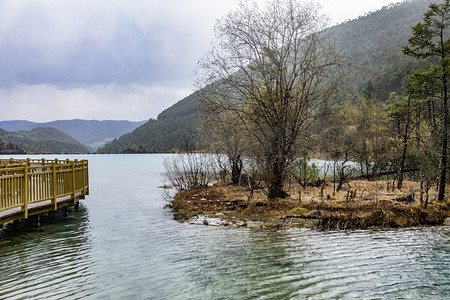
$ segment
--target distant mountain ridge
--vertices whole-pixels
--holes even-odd
[[[178,102],[169,108],[160,113],[156,120],[152,119],[134,130],[107,144],[98,150],[98,153],[150,153],[173,152],[182,149],[192,149],[197,139],[195,128],[195,116],[198,112],[197,93],[194,93]]]
[[[31,130],[22,130],[15,132],[0,129],[0,139],[3,143],[7,143],[13,145],[29,154],[54,153],[89,153],[93,151],[88,148],[67,134],[54,128],[48,128],[38,127]]]
[[[392,91],[402,94],[408,75],[419,66],[419,62],[410,57],[403,55],[402,50],[411,35],[411,27],[421,21],[430,4],[438,0],[407,0],[400,3],[390,5],[379,10],[360,17],[326,29],[322,32],[334,43],[336,48],[349,63],[349,72],[343,77],[340,95],[362,93],[370,84],[374,89],[375,95],[380,99],[385,100]],[[191,149],[196,144],[198,137],[195,127],[198,112],[197,91],[160,113],[157,120],[151,120],[133,131],[119,138],[99,149],[98,153],[167,152]]]
[[[8,131],[31,130],[38,127],[47,127],[54,128],[69,135],[83,144],[86,145],[94,150],[108,142],[125,134],[132,131],[136,128],[145,123],[147,121],[136,122],[128,121],[104,120],[106,121],[90,120],[85,120],[75,119],[73,120],[61,120],[43,123],[32,122],[23,120],[5,121],[0,121],[0,128]]]

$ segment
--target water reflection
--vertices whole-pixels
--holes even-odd
[[[2,277],[0,284],[0,299],[10,299],[18,297],[24,299],[63,298],[69,297],[76,298],[82,298],[94,294],[95,290],[93,283],[96,277],[91,270],[89,224],[87,209],[82,204],[79,210],[75,210],[65,219],[60,212],[51,212],[48,217],[40,217],[41,227],[35,228],[36,217],[30,217],[27,221],[16,224],[9,224],[0,234],[0,249],[2,256],[0,263],[0,273]]]

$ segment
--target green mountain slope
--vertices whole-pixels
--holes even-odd
[[[0,137],[0,154],[23,154],[25,153],[21,147],[10,142],[5,143]],[[9,133],[2,129],[0,129],[0,136],[3,136],[8,134]]]
[[[171,107],[160,113],[157,120],[150,120],[130,133],[124,135],[99,149],[98,153],[153,153],[192,149],[197,139],[195,131],[195,116],[198,110],[197,98],[197,93],[194,93],[178,102]]]
[[[54,128],[47,128],[40,127],[27,131],[24,130],[15,132],[11,132],[0,129],[0,139],[5,143],[14,145],[19,148],[24,150],[27,153],[88,153],[92,151],[70,136]]]
[[[333,42],[346,61],[349,61],[349,70],[343,79],[341,90],[345,92],[361,92],[368,86],[369,82],[374,86],[376,95],[381,99],[386,99],[392,91],[402,93],[408,75],[420,65],[415,60],[402,54],[402,50],[411,34],[411,27],[421,21],[424,13],[428,8],[429,4],[435,2],[431,0],[414,0],[388,6],[380,10],[350,21],[328,28],[324,32]],[[194,124],[198,107],[195,92],[161,113],[156,120],[151,120],[132,132],[123,136],[100,149],[98,153],[158,152],[165,152],[190,148],[197,140]]]
[[[350,60],[350,71],[343,81],[343,86],[348,89],[356,88],[359,93],[367,87],[369,81],[373,84],[377,96],[381,99],[386,99],[392,91],[402,93],[408,75],[420,65],[416,60],[408,56],[403,55],[402,49],[407,43],[412,31],[411,27],[421,21],[424,13],[430,4],[437,0],[415,0],[387,6],[378,11],[351,21],[326,29],[325,33],[333,42],[344,58]]]

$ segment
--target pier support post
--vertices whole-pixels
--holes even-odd
[[[40,214],[36,215],[36,219],[34,223],[33,222],[33,227],[35,228],[39,228],[40,226],[40,215],[38,215]]]
[[[62,208],[63,212],[63,217],[68,217],[68,207],[66,206]]]

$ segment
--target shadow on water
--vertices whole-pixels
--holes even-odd
[[[95,276],[90,269],[91,262],[90,253],[89,219],[87,209],[81,204],[79,210],[69,209],[69,217],[64,217],[62,211],[50,212],[48,216],[40,216],[39,221],[41,226],[37,227],[38,217],[34,216],[19,222],[7,224],[4,229],[0,231],[0,250],[2,257],[0,264],[0,273],[2,277],[0,284],[0,299],[7,299],[17,297],[27,299],[60,298],[82,298],[93,294],[94,290],[92,283]]]

